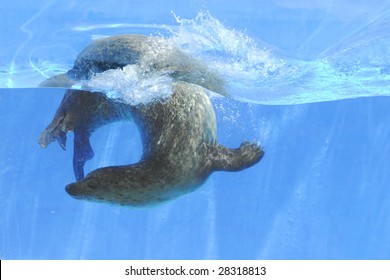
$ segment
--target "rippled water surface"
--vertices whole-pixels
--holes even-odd
[[[367,96],[389,95],[387,89],[390,75],[388,48],[389,10],[382,2],[367,4],[364,0],[350,7],[347,1],[331,1],[327,4],[312,4],[301,1],[286,2],[281,0],[269,3],[251,2],[238,9],[243,13],[231,16],[234,4],[228,1],[225,9],[217,10],[212,3],[193,3],[194,9],[184,11],[180,4],[171,3],[172,10],[154,11],[144,17],[135,14],[147,11],[147,4],[142,2],[138,8],[127,17],[113,9],[104,10],[105,4],[90,7],[86,4],[78,5],[71,1],[63,7],[54,0],[27,8],[26,19],[17,29],[3,31],[6,37],[16,36],[17,42],[10,41],[14,46],[4,45],[3,60],[0,66],[0,88],[34,87],[46,78],[70,70],[79,51],[94,39],[116,34],[139,33],[165,37],[188,53],[206,62],[210,68],[217,70],[228,82],[229,95],[238,100],[262,104],[298,104]],[[17,11],[16,6],[9,9],[7,20]],[[349,7],[346,16],[342,12],[344,7]],[[302,35],[306,37],[296,42]]]

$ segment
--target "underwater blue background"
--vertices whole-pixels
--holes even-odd
[[[218,141],[229,147],[238,147],[243,140],[260,141],[266,153],[262,161],[253,167],[238,173],[215,172],[199,190],[164,205],[146,209],[132,209],[75,200],[64,191],[65,185],[74,180],[72,168],[72,133],[68,137],[68,144],[65,153],[55,142],[43,151],[37,143],[40,133],[51,120],[63,96],[64,89],[16,88],[9,76],[23,75],[26,58],[42,57],[64,60],[63,66],[70,68],[77,53],[91,41],[91,37],[71,30],[70,26],[109,24],[127,22],[133,26],[107,28],[98,31],[108,35],[123,33],[146,33],[154,27],[149,24],[177,24],[171,12],[184,18],[193,18],[203,9],[232,29],[240,30],[284,57],[312,62],[337,44],[369,33],[358,33],[378,18],[381,27],[386,26],[389,14],[384,1],[244,1],[238,5],[236,1],[82,1],[35,1],[20,1],[5,2],[0,9],[3,23],[1,27],[0,64],[3,76],[0,91],[0,259],[390,259],[390,141],[390,97],[377,96],[295,104],[293,95],[285,105],[264,105],[254,101],[242,102],[233,98],[213,99],[218,121]],[[103,127],[94,133],[91,140],[96,156],[86,166],[87,172],[101,166],[134,163],[141,157],[142,146],[136,126],[128,121]],[[383,95],[387,95],[387,88],[383,87]],[[387,29],[381,28],[381,37]]]

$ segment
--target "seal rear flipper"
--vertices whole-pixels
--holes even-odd
[[[94,154],[94,153],[90,144],[89,137],[89,133],[83,130],[78,129],[74,131],[74,146],[73,163],[73,167],[76,180],[78,181],[84,178],[84,168],[85,162],[93,158]]]
[[[235,149],[227,148],[221,145],[218,145],[211,147],[211,155],[212,167],[213,171],[239,171],[247,168],[252,166],[261,160],[264,155],[264,151],[260,145],[253,143],[247,142],[243,142],[239,148]]]
[[[61,115],[55,117],[54,119],[47,128],[45,128],[43,132],[42,132],[38,141],[39,145],[43,148],[45,148],[51,143],[56,140],[64,151],[66,148],[66,132],[65,132],[62,124],[63,124],[65,118],[65,114],[59,114]]]

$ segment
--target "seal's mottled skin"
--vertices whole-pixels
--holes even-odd
[[[147,206],[161,203],[193,191],[199,187],[213,171],[238,171],[249,167],[260,161],[264,153],[260,146],[256,144],[245,142],[237,149],[230,149],[218,144],[216,140],[216,119],[213,107],[207,95],[202,87],[184,82],[174,83],[172,96],[167,100],[156,101],[150,104],[139,105],[131,108],[131,113],[140,130],[144,146],[144,151],[140,162],[126,166],[116,166],[100,168],[90,173],[83,179],[66,187],[66,191],[72,196],[76,198],[129,206]]]
[[[66,72],[70,78],[76,80],[88,80],[94,75],[110,69],[122,68],[127,65],[139,63],[140,59],[147,48],[148,37],[143,35],[133,34],[123,35],[113,36],[96,40],[89,44],[86,48],[82,50],[76,59],[73,68]]]
[[[124,34],[95,40],[83,50],[79,54],[72,68],[65,74],[56,75],[42,82],[39,86],[44,87],[60,87],[69,88],[81,80],[86,80],[95,75],[110,69],[122,68],[130,64],[137,64],[141,75],[148,77],[148,75],[168,75],[175,81],[183,81],[197,84],[215,92],[226,95],[225,82],[216,72],[211,70],[202,62],[190,56],[171,44],[165,38],[132,34]],[[89,142],[89,137],[93,131],[102,125],[120,120],[130,120],[129,110],[124,110],[125,104],[108,102],[102,93],[95,93],[99,96],[92,96],[85,91],[67,90],[63,99],[52,122],[43,132],[38,143],[44,148],[56,139],[64,150],[67,131],[74,131],[75,135],[74,142],[74,152],[73,165],[76,181],[84,177],[83,167],[85,163],[93,157],[93,152]]]
[[[149,104],[129,105],[108,98],[102,93],[74,90],[67,90],[53,120],[40,136],[39,143],[44,148],[56,139],[64,150],[66,148],[66,132],[74,130],[74,152],[73,165],[77,182],[68,185],[65,190],[75,198],[137,207],[159,204],[190,192],[199,187],[213,171],[238,171],[249,167],[260,161],[264,153],[261,147],[257,144],[245,142],[237,149],[230,149],[218,144],[216,137],[216,119],[213,107],[206,92],[205,88],[225,95],[225,84],[218,74],[210,70],[206,65],[168,44],[165,39],[140,35],[121,35],[97,40],[85,48],[79,55],[73,67],[68,73],[55,76],[40,84],[44,87],[70,87],[80,80],[89,79],[94,75],[110,69],[122,68],[130,64],[137,64],[141,75],[140,79],[149,75],[169,75],[174,81],[172,95],[166,99],[158,99]],[[144,149],[140,162],[131,165],[106,167],[95,170],[85,177],[83,169],[85,162],[93,157],[93,152],[89,142],[89,137],[98,127],[116,121],[131,120],[135,121],[141,133]]]

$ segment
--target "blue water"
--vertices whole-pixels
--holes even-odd
[[[3,24],[0,28],[0,129],[2,137],[0,151],[0,259],[390,259],[390,194],[389,190],[390,134],[390,100],[387,89],[389,76],[388,55],[389,14],[386,1],[244,1],[238,5],[233,1],[215,1],[133,1],[68,1],[6,2],[0,9]],[[65,71],[71,67],[78,52],[94,38],[123,33],[157,34],[171,38],[186,51],[201,58],[229,78],[231,98],[213,99],[218,121],[218,140],[226,146],[237,147],[244,140],[260,141],[266,152],[264,159],[253,167],[238,173],[215,172],[199,190],[159,207],[137,210],[75,200],[65,193],[64,186],[73,181],[71,133],[65,153],[55,142],[43,151],[36,142],[40,133],[51,120],[63,96],[64,89],[32,89],[45,78]],[[90,139],[96,155],[86,166],[87,173],[101,166],[134,163],[141,157],[142,147],[136,126],[128,121],[100,128]]]

